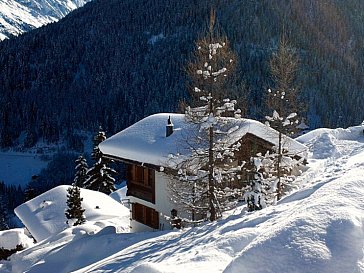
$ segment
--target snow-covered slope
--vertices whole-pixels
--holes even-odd
[[[303,186],[302,189],[283,199],[279,204],[257,212],[248,212],[242,207],[232,211],[220,221],[203,226],[180,231],[169,231],[134,234],[120,234],[104,231],[93,235],[69,229],[13,256],[9,262],[4,262],[0,267],[4,272],[72,272],[131,272],[135,273],[148,272],[223,272],[227,273],[244,272],[331,272],[364,272],[364,138],[362,125],[348,129],[319,129],[297,139],[310,147],[311,155],[309,159],[310,169],[299,179]]]
[[[0,41],[12,35],[18,35],[22,33],[41,26],[51,22],[53,22],[67,15],[71,11],[82,6],[90,0],[0,0]]]
[[[19,206],[15,210],[16,215],[18,216],[34,237],[38,241],[44,240],[52,235],[56,235],[67,228],[66,222],[65,211],[67,208],[66,202],[67,198],[67,190],[69,186],[58,186]],[[99,192],[85,189],[81,189],[82,206],[85,210],[84,214],[89,223],[96,223],[97,226],[104,227],[108,224],[100,222],[105,221],[111,224],[121,219],[122,222],[127,223],[119,228],[124,232],[128,231],[130,213],[128,209],[107,195]]]
[[[0,231],[0,250],[1,248],[9,250],[16,249],[17,245],[21,245],[25,248],[27,248],[34,245],[33,240],[30,236],[29,232],[26,229],[22,228],[17,228],[15,229]]]
[[[307,184],[302,190],[284,199],[279,205],[254,213],[248,213],[244,210],[236,213],[217,223],[177,234],[173,233],[167,234],[157,240],[149,240],[123,250],[111,257],[79,272],[104,272],[111,268],[115,272],[224,272],[228,273],[255,272],[364,272],[364,138],[361,126],[344,130],[318,130],[299,139],[310,146],[312,152],[311,169],[300,179]],[[143,253],[138,260],[132,253]]]

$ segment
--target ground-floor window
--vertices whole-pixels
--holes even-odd
[[[151,208],[138,203],[133,203],[132,206],[132,219],[148,226],[154,229],[159,229],[159,215],[157,211]]]

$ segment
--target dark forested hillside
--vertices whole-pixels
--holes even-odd
[[[77,10],[58,22],[0,43],[0,146],[9,146],[22,130],[27,132],[26,144],[30,145],[40,137],[50,141],[57,140],[61,134],[72,134],[72,129],[84,129],[93,131],[101,125],[111,134],[152,113],[163,111],[176,111],[179,100],[187,96],[186,79],[184,68],[192,51],[196,38],[204,32],[208,19],[211,1],[203,0],[184,1],[164,0],[96,0]],[[345,126],[360,123],[363,119],[361,108],[364,103],[363,81],[364,53],[364,2],[352,0],[345,1],[337,0],[264,0],[260,1],[242,0],[221,0],[218,5],[218,22],[229,38],[232,46],[238,55],[238,68],[236,80],[236,89],[248,90],[248,116],[258,118],[263,114],[261,96],[270,85],[268,61],[276,46],[284,25],[287,35],[301,59],[298,84],[309,105],[308,112],[311,126]]]

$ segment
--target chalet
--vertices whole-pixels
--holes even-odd
[[[170,216],[172,211],[176,214],[176,205],[171,202],[168,196],[168,182],[171,177],[166,174],[165,169],[172,167],[170,155],[178,154],[189,157],[191,150],[183,147],[187,140],[196,134],[197,126],[186,121],[184,114],[173,114],[161,113],[147,117],[102,142],[99,146],[104,156],[114,160],[124,162],[127,167],[127,173],[128,187],[127,194],[130,198],[131,208],[131,231],[136,232],[171,228],[169,221],[165,220],[164,215]],[[243,145],[236,155],[238,161],[247,161],[258,152],[265,153],[278,143],[278,132],[255,120],[225,118],[227,126],[234,128],[225,138],[232,144],[239,142]],[[284,149],[304,158],[307,148],[293,139],[284,136]]]

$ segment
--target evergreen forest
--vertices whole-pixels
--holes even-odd
[[[205,34],[211,5],[217,5],[217,21],[223,34],[227,36],[237,56],[237,66],[231,89],[232,96],[246,101],[246,117],[262,120],[265,114],[264,95],[272,83],[269,72],[269,59],[277,49],[280,36],[284,32],[300,60],[296,81],[296,85],[300,92],[300,100],[307,102],[306,114],[310,128],[357,125],[364,120],[361,108],[364,103],[363,81],[364,67],[364,2],[353,0],[299,0],[225,0],[215,1],[199,0],[183,1],[161,0],[94,0],[59,21],[29,32],[21,36],[0,42],[0,147],[11,147],[22,132],[26,132],[25,145],[32,146],[39,139],[53,143],[65,135],[72,141],[76,130],[93,131],[101,125],[109,136],[148,115],[159,112],[177,111],[180,100],[188,100],[188,87],[185,69],[194,49],[194,40]]]

